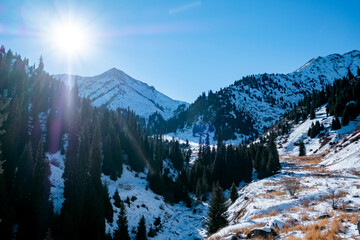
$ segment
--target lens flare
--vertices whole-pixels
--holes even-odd
[[[52,43],[54,47],[59,54],[64,54],[69,57],[73,56],[80,55],[85,51],[87,52],[90,39],[89,35],[84,27],[80,24],[73,20],[67,20],[69,21],[55,23],[52,29],[53,33],[52,34]]]

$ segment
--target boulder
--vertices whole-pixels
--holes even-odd
[[[319,220],[329,218],[330,218],[332,217],[328,214],[322,214],[324,215],[320,215],[318,218]]]
[[[277,235],[275,231],[273,229],[266,227],[262,227],[264,228],[256,228],[251,230],[247,237],[248,238],[257,238],[261,237],[263,238],[267,238],[271,236],[275,236]]]
[[[351,207],[347,208],[345,208],[345,211],[350,212],[358,212],[359,210],[359,208]]]
[[[357,224],[357,226],[359,234],[360,236],[360,221],[358,221]]]

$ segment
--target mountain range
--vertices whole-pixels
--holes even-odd
[[[79,89],[79,95],[82,97],[89,98],[94,106],[100,106],[104,105],[111,109],[124,108],[129,108],[141,117],[147,118],[152,114],[156,112],[160,114],[163,118],[167,119],[174,115],[175,111],[180,108],[184,108],[189,104],[184,102],[174,100],[158,91],[153,87],[131,77],[122,71],[115,68],[113,68],[99,75],[91,77],[85,77],[73,75],[63,74],[54,75],[55,78],[60,80],[67,84],[72,86],[76,82]]]
[[[63,74],[54,75],[55,78],[70,84],[77,83],[80,96],[89,98],[94,106],[104,105],[111,109],[122,108],[130,108],[138,115],[147,119],[152,115],[158,115],[162,117],[152,118],[149,126],[158,126],[155,132],[182,132],[186,131],[196,136],[211,129],[217,130],[215,136],[221,131],[224,140],[231,139],[245,140],[257,136],[274,123],[307,93],[311,93],[314,90],[319,90],[331,83],[336,79],[344,77],[349,70],[355,74],[360,64],[360,51],[354,50],[343,54],[333,54],[323,57],[313,58],[295,71],[287,74],[270,74],[266,73],[246,76],[230,85],[219,90],[219,91],[201,95],[191,105],[185,102],[174,100],[143,82],[136,80],[120,70],[113,68],[99,75],[91,77],[86,77]],[[189,134],[188,138],[193,137]]]
[[[314,90],[320,90],[335,80],[346,76],[349,70],[355,75],[360,65],[360,51],[356,50],[342,54],[332,54],[325,57],[319,57],[312,59],[295,71],[287,74],[261,74],[246,76],[227,87],[225,87],[214,93],[210,91],[207,95],[203,94],[192,104],[185,110],[170,120],[171,126],[166,130],[169,132],[178,132],[182,128],[195,128],[207,131],[206,127],[199,128],[198,125],[209,126],[214,126],[216,131],[221,130],[223,140],[232,139],[241,139],[252,138],[257,135],[262,133],[273,124],[285,113],[291,109],[293,105],[303,98],[306,93],[310,93]]]

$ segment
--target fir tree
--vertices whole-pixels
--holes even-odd
[[[51,186],[49,178],[50,174],[50,167],[48,161],[45,160],[43,146],[43,137],[41,137],[39,141],[38,148],[36,155],[34,168],[33,173],[32,189],[31,191],[30,198],[32,213],[34,214],[32,219],[34,226],[33,232],[33,236],[38,239],[43,238],[48,227],[48,217],[50,206],[49,198],[50,194],[50,188]]]
[[[142,216],[139,222],[137,229],[137,233],[135,239],[138,240],[145,240],[147,239],[146,232],[146,225],[144,216]]]
[[[313,103],[311,106],[310,115],[310,119],[314,119],[315,117],[315,108],[313,107]]]
[[[122,201],[120,197],[117,188],[116,190],[113,197],[114,201],[114,203],[115,207],[120,208],[122,203]]]
[[[109,196],[108,189],[107,185],[104,184],[103,191],[103,195],[104,209],[105,217],[110,223],[113,222],[113,209],[110,200]]]
[[[234,183],[233,182],[230,192],[230,198],[233,204],[236,200],[237,200],[238,196],[237,188],[236,187]]]
[[[347,126],[349,124],[350,118],[350,113],[349,108],[350,108],[349,106],[345,106],[345,108],[342,115],[341,121],[341,125],[343,126]]]
[[[202,186],[200,178],[199,177],[197,183],[196,188],[196,192],[195,190],[196,198],[199,200],[200,199],[203,191],[202,190]]]
[[[335,116],[332,121],[331,128],[333,130],[337,130],[341,128],[341,125],[339,120],[337,116]]]
[[[225,227],[228,223],[226,213],[227,208],[226,207],[225,203],[225,199],[223,195],[223,191],[221,187],[217,184],[218,185],[214,185],[210,203],[209,206],[209,220],[208,231],[210,234],[214,233],[221,228]]]
[[[128,224],[127,219],[126,212],[125,208],[124,203],[121,202],[120,205],[120,211],[119,216],[117,222],[117,228],[114,232],[114,240],[128,240],[130,239],[128,231]]]
[[[301,141],[299,145],[299,156],[306,156],[306,150],[305,145],[303,141]]]

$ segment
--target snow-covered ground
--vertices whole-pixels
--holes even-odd
[[[210,239],[224,239],[233,235],[245,237],[252,228],[273,227],[279,234],[277,239],[359,239],[359,234],[356,224],[360,218],[360,146],[360,116],[346,126],[336,131],[332,130],[330,125],[333,117],[326,117],[326,109],[324,105],[317,110],[315,119],[309,119],[294,126],[288,135],[277,138],[278,148],[281,157],[282,169],[280,173],[266,179],[254,181],[239,190],[239,197],[236,202],[229,207],[228,212],[230,225],[213,235]],[[312,139],[307,136],[308,128],[317,121],[324,124],[325,130],[318,136]],[[298,158],[299,150],[298,143],[301,139],[304,142],[307,150],[307,156]],[[289,193],[286,182],[297,183],[296,192],[293,197]],[[272,226],[275,221],[280,228]],[[332,208],[334,202],[337,209]]]
[[[102,182],[108,186],[110,196],[114,211],[114,219],[112,223],[106,222],[106,233],[112,233],[117,227],[116,221],[120,210],[114,205],[113,195],[117,189],[121,199],[125,201],[128,196],[130,200],[130,205],[125,204],[127,214],[129,230],[131,236],[135,236],[132,230],[136,231],[137,226],[141,216],[145,217],[148,232],[151,226],[155,230],[154,224],[155,218],[160,217],[161,221],[161,229],[153,239],[203,239],[204,231],[202,225],[207,214],[207,205],[194,200],[191,208],[186,207],[185,203],[173,204],[165,203],[164,198],[152,192],[148,187],[148,183],[146,179],[146,173],[138,173],[131,171],[127,165],[124,165],[124,169],[121,177],[117,181],[113,181],[107,176],[102,175]],[[64,181],[62,177],[64,166],[64,160],[65,156],[61,155],[60,151],[54,154],[46,154],[47,159],[50,161],[51,173],[50,179],[51,183],[51,191],[50,198],[53,202],[55,212],[60,213],[61,208],[64,201]],[[170,166],[163,166],[170,168],[172,167],[166,162]]]
[[[281,173],[269,178],[254,182],[247,185],[239,191],[239,197],[235,203],[230,206],[228,211],[230,226],[224,228],[210,238],[214,239],[228,236],[235,232],[239,236],[245,236],[251,229],[266,226],[271,227],[272,223],[275,222],[284,227],[275,228],[279,235],[276,239],[286,239],[291,236],[297,239],[317,239],[315,238],[310,238],[310,232],[316,224],[324,224],[324,228],[319,230],[319,233],[329,236],[327,231],[332,232],[335,224],[339,224],[340,231],[334,234],[342,239],[354,239],[358,234],[356,224],[359,219],[360,195],[360,186],[358,183],[360,179],[358,175],[337,171],[330,171],[319,166],[315,166],[318,160],[316,158],[303,158],[289,156],[282,158],[283,169]],[[291,196],[285,187],[284,183],[285,179],[295,179],[299,182],[299,188],[295,194],[295,196]],[[339,194],[338,200],[338,204],[339,209],[335,210],[332,207],[331,192],[335,190],[335,195]],[[320,220],[323,216],[327,220]]]
[[[130,207],[125,203],[129,227],[129,231],[135,230],[142,215],[144,216],[147,224],[147,231],[151,226],[155,228],[153,224],[157,217],[161,218],[162,227],[158,234],[154,239],[194,239],[198,238],[202,239],[202,222],[207,213],[207,208],[205,205],[195,203],[192,208],[187,208],[184,203],[174,204],[173,205],[165,203],[163,197],[157,195],[147,188],[146,173],[135,173],[130,171],[128,167],[124,165],[124,170],[122,176],[117,181],[113,181],[107,176],[102,176],[102,181],[109,186],[109,195],[112,197],[117,189],[122,200],[128,198],[136,197],[136,200],[130,202]],[[117,227],[116,222],[119,211],[114,205],[113,207],[115,211],[114,223],[106,223],[106,232],[112,232]],[[115,203],[112,198],[112,203]]]
[[[297,156],[299,153],[299,142],[303,141],[306,147],[307,155],[324,153],[326,155],[320,165],[328,166],[326,167],[330,170],[338,170],[356,168],[360,168],[360,115],[355,120],[350,122],[347,126],[343,126],[337,130],[331,130],[331,123],[333,119],[333,116],[326,117],[326,106],[323,106],[317,110],[315,119],[311,120],[309,119],[294,126],[290,134],[283,136],[277,138],[279,155],[286,155]],[[310,138],[307,133],[312,123],[314,124],[317,120],[326,128],[316,138]]]

